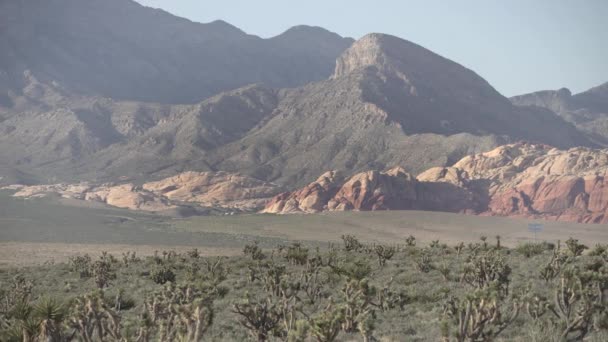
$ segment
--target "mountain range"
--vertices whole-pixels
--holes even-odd
[[[270,39],[249,35],[221,20],[203,25],[126,0],[25,0],[0,2],[0,184],[24,184],[128,182],[134,186],[192,171],[241,175],[288,190],[307,185],[328,170],[338,170],[348,176],[371,170],[383,171],[399,165],[403,173],[417,175],[433,167],[450,167],[463,158],[521,141],[567,149],[575,147],[598,148],[608,145],[608,83],[573,96],[566,88],[506,98],[473,71],[412,42],[386,34],[371,33],[355,41],[317,27],[298,26]]]

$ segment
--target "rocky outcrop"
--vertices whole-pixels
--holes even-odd
[[[273,184],[238,174],[221,172],[187,172],[155,182],[150,182],[143,185],[143,189],[173,201],[182,202],[189,202],[211,207],[228,207],[249,210],[263,207],[268,200],[279,192],[278,187]]]
[[[59,196],[63,198],[97,202],[120,208],[135,210],[150,211],[163,211],[175,208],[167,199],[129,183],[117,185],[111,184],[94,185],[87,183],[82,183],[78,184],[59,184],[28,186],[9,186],[2,189],[17,190],[12,196],[27,198],[41,198],[51,196]]]
[[[560,150],[541,144],[518,143],[502,146],[488,152],[467,156],[450,167],[436,167],[423,172],[414,178],[398,168],[386,172],[370,171],[357,174],[340,183],[332,182],[332,192],[325,191],[321,197],[314,192],[301,190],[276,196],[263,211],[269,213],[283,213],[346,210],[382,210],[415,209],[503,216],[533,217],[576,222],[608,223],[608,151],[583,148]],[[310,194],[315,194],[313,211],[292,203],[308,203]],[[303,189],[316,188],[316,181]]]
[[[371,171],[356,174],[346,181],[336,194],[328,203],[328,210],[389,210],[412,209],[417,197],[416,184],[413,177],[400,168],[396,168],[387,172]]]
[[[459,188],[446,182],[426,182],[418,180],[398,167],[385,172],[375,171],[370,171],[359,173],[347,179],[333,178],[334,172],[326,173],[316,181],[297,191],[284,193],[277,196],[270,201],[262,212],[267,213],[278,213],[282,214],[303,212],[307,213],[325,211],[347,211],[406,210],[410,209],[427,210],[444,210],[454,212],[462,212],[475,207],[475,196],[466,189]]]
[[[338,191],[343,180],[343,176],[338,171],[329,171],[320,176],[316,181],[311,183],[303,188],[293,192],[286,192],[277,196],[267,203],[265,209],[261,212],[268,213],[277,213],[300,212],[313,213],[322,211],[326,209],[327,203],[334,195]]]
[[[137,186],[131,183],[123,184],[108,184],[96,185],[88,183],[72,184],[61,184],[26,186],[9,186],[3,189],[16,191],[13,196],[17,197],[34,198],[53,196],[101,203],[120,208],[157,212],[161,212],[189,205],[217,208],[227,208],[242,211],[249,211],[261,208],[271,197],[279,192],[279,188],[275,185],[237,174],[222,172],[185,172],[175,176],[155,182],[146,183],[141,186]]]

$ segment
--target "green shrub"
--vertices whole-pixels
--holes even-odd
[[[525,256],[527,258],[542,254],[547,250],[549,249],[547,244],[543,242],[539,243],[535,243],[529,242],[528,243],[524,243],[517,246],[515,250],[520,254]]]

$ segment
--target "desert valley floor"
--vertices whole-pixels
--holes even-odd
[[[289,241],[300,241],[312,246],[326,246],[329,241],[339,241],[342,234],[352,234],[364,241],[401,244],[411,234],[419,240],[427,242],[434,240],[450,243],[478,241],[481,236],[493,237],[500,234],[504,245],[511,246],[534,239],[534,235],[528,231],[528,224],[534,222],[543,223],[543,230],[536,239],[550,241],[565,240],[572,236],[589,245],[608,240],[608,230],[606,225],[476,216],[433,212],[412,211],[344,212],[325,213],[316,215],[281,215],[257,214],[226,216],[203,216],[187,218],[175,218],[106,207],[86,206],[77,203],[62,203],[57,199],[19,199],[11,197],[9,192],[0,192],[0,266],[39,264],[51,261],[64,261],[70,256],[86,253],[98,254],[101,250],[117,254],[131,249],[142,255],[151,255],[156,250],[171,249],[181,251],[197,247],[204,255],[231,255],[240,254],[244,245],[256,240],[265,248],[271,248]]]

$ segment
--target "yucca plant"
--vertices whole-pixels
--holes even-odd
[[[63,330],[64,332],[63,324],[67,314],[67,308],[56,300],[52,298],[43,298],[33,307],[33,314],[39,322],[39,331],[38,336],[41,341],[63,341],[64,337]]]

